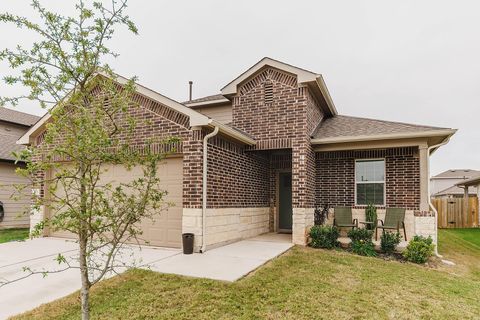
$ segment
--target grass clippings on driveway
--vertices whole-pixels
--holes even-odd
[[[477,317],[480,313],[479,293],[480,283],[474,274],[467,272],[456,274],[455,269],[432,269],[407,263],[356,256],[343,251],[330,251],[299,247],[295,247],[284,255],[272,261],[253,274],[235,283],[231,283],[161,274],[149,271],[135,270],[101,283],[92,292],[92,319],[306,319],[469,319]],[[40,307],[15,319],[76,319],[80,317],[78,297],[78,293]],[[441,246],[447,253],[457,247],[468,246],[468,240],[455,239],[454,243],[447,243]],[[447,234],[441,233],[441,241],[451,241]]]

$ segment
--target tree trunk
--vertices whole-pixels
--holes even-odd
[[[87,195],[85,181],[86,172],[84,163],[81,163],[80,166],[81,181],[80,192],[80,202],[79,236],[79,259],[81,278],[81,289],[80,293],[81,297],[81,306],[82,320],[89,320],[90,316],[89,309],[89,296],[90,282],[88,277],[87,250],[88,235],[87,214]]]
[[[82,320],[89,320],[90,316],[89,311],[89,295],[90,283],[88,277],[88,270],[86,258],[86,239],[80,239],[80,262],[81,284],[81,288],[80,292],[81,300],[81,306]]]

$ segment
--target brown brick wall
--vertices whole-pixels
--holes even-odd
[[[269,190],[268,167],[268,157],[252,152],[246,151],[246,147],[229,141],[219,136],[209,139],[208,154],[208,172],[207,205],[210,208],[221,208],[234,207],[238,208],[249,207],[269,207],[269,202],[268,192]]]
[[[203,138],[205,134],[201,129],[195,128],[191,131],[191,135],[189,139],[183,142],[183,208],[202,208],[202,184],[203,174],[202,176],[203,168]]]
[[[239,86],[238,94],[234,98],[232,107],[233,125],[239,129],[253,136],[257,141],[255,149],[262,150],[285,149],[291,152],[292,186],[292,204],[294,208],[308,208],[313,207],[315,198],[315,156],[310,144],[310,136],[322,119],[323,115],[318,103],[307,87],[299,87],[295,76],[273,68],[269,67]],[[273,92],[273,100],[265,99],[265,91],[270,88]],[[273,178],[271,173],[270,178],[271,184]]]
[[[304,126],[305,116],[301,114],[305,112],[306,98],[303,91],[297,87],[296,77],[273,68],[267,68],[239,87],[238,95],[233,99],[232,110],[232,122],[235,127],[250,134],[256,139],[261,141],[273,139],[290,139],[294,138],[301,132],[306,133],[301,131]],[[273,91],[273,99],[270,103],[265,102],[265,83],[270,83]]]
[[[414,210],[418,210],[420,203],[420,165],[417,147],[408,147],[406,148],[396,148],[360,151],[346,151],[320,152],[316,153],[316,204],[321,206],[327,203],[331,206],[354,206],[355,202],[354,195],[355,197],[355,159],[380,158],[385,158],[386,172],[386,207],[403,207]]]
[[[127,116],[136,119],[136,125],[133,138],[129,143],[134,147],[144,145],[150,139],[159,139],[170,137],[177,137],[181,139],[180,143],[176,145],[176,152],[184,152],[184,192],[183,197],[184,207],[195,208],[201,208],[202,151],[202,145],[203,133],[199,130],[190,130],[188,117],[168,107],[137,93],[132,99],[139,105],[130,108],[126,114],[122,115],[123,118],[117,119],[117,123],[121,126],[127,126]],[[41,145],[43,142],[44,133],[40,133],[35,139],[36,145]],[[40,172],[36,175],[38,181],[44,180],[44,174]],[[100,98],[103,96],[101,92],[94,93]],[[126,136],[119,135],[120,139],[126,139]],[[42,194],[45,187],[41,184]]]

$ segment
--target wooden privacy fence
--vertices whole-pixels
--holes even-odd
[[[464,198],[433,198],[432,203],[438,211],[438,228],[462,228],[477,227],[479,222],[479,216],[478,197],[469,197],[468,214],[466,211]]]

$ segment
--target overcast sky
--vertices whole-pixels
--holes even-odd
[[[188,97],[188,80],[194,80],[194,98],[217,93],[226,84],[263,57],[268,56],[322,74],[340,114],[453,128],[460,129],[448,145],[443,147],[432,156],[432,175],[450,168],[465,168],[480,169],[480,1],[417,1],[364,1],[294,1],[264,0],[238,1],[162,1],[130,0],[129,14],[139,27],[140,36],[134,36],[123,30],[119,31],[112,45],[121,56],[111,63],[115,71],[125,76],[138,76],[140,83],[176,100],[183,101]],[[27,45],[34,39],[11,27],[0,25],[0,46]],[[29,0],[1,0],[0,10],[30,16]],[[67,14],[71,11],[74,1],[44,0],[45,5]],[[40,115],[45,112],[35,104],[25,103],[19,110]],[[1,75],[7,71],[4,65],[0,67]],[[11,91],[1,86],[3,92]]]

